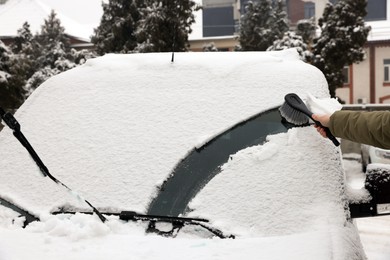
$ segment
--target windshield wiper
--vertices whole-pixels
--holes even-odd
[[[222,238],[235,238],[235,236],[231,234],[229,235],[225,234],[220,230],[211,226],[206,224],[210,222],[207,219],[182,217],[165,216],[142,214],[132,211],[122,211],[119,216],[120,220],[133,221],[149,221],[149,226],[148,224],[147,232],[151,232],[156,233],[163,236],[173,236],[179,232],[181,228],[187,225],[199,226],[207,230],[217,237]],[[163,222],[172,224],[172,229],[169,231],[162,231],[156,228],[156,223],[161,223],[159,222]]]
[[[4,198],[0,197],[0,205],[1,205],[14,211],[20,214],[20,216],[21,216],[25,217],[25,221],[23,222],[23,226],[24,228],[29,224],[34,221],[40,221],[39,217],[38,217],[32,213],[26,210],[12,202]]]
[[[126,221],[142,221],[149,222],[148,226],[146,230],[147,233],[155,233],[159,235],[168,237],[172,237],[176,236],[179,231],[185,226],[197,226],[201,227],[205,229],[214,235],[222,239],[229,238],[235,239],[235,236],[231,234],[226,234],[220,230],[209,225],[209,220],[201,218],[194,218],[182,217],[168,216],[141,214],[134,211],[122,211],[120,212],[100,212],[104,215],[119,216],[119,219]],[[58,209],[60,210],[50,213],[54,215],[63,214],[74,214],[78,213],[85,214],[94,214],[90,211],[78,211],[68,210],[64,208]],[[156,226],[157,223],[168,223],[172,225],[172,229],[168,231],[163,231],[159,229]]]
[[[12,131],[13,129],[13,134],[23,146],[24,146],[39,168],[44,177],[48,177],[56,183],[64,187],[73,194],[74,194],[79,198],[83,199],[85,203],[89,205],[92,209],[94,213],[96,213],[102,222],[105,222],[106,220],[104,216],[88,201],[82,197],[72,190],[66,185],[53,176],[49,171],[31,145],[21,131],[21,127],[18,121],[14,117],[11,113],[4,111],[0,106],[0,123],[2,118],[7,125]]]
[[[83,199],[92,209],[93,212],[81,212],[79,213],[90,214],[95,213],[103,223],[107,220],[102,214],[111,215],[119,215],[120,220],[133,221],[150,221],[146,232],[153,232],[165,236],[174,236],[182,228],[186,225],[190,225],[199,226],[207,230],[216,236],[222,238],[235,238],[235,235],[226,235],[218,229],[206,224],[209,220],[198,218],[192,218],[168,216],[152,215],[139,214],[133,211],[123,211],[119,213],[102,213],[89,202],[85,199]],[[39,168],[44,177],[48,177],[59,185],[61,185],[74,194],[77,194],[67,186],[52,175],[21,131],[21,126],[11,113],[5,112],[0,106],[0,122],[2,118],[9,128],[13,130],[13,134],[26,149]],[[155,227],[157,222],[163,222],[172,224],[172,229],[169,231],[162,231]],[[61,211],[52,213],[52,214],[75,213],[77,212],[66,212],[61,210]],[[31,219],[35,221],[40,219],[33,216]],[[10,206],[4,201],[0,201],[8,207]],[[22,212],[24,216],[27,212]],[[80,198],[82,196],[76,195]],[[15,210],[20,213],[21,211]]]

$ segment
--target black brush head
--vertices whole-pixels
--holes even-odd
[[[299,96],[294,93],[290,93],[285,96],[285,102],[279,109],[281,116],[288,122],[295,125],[304,125],[309,123],[309,119],[313,120],[315,124],[322,127],[321,122],[315,121],[312,117],[313,113],[308,109],[303,101],[299,97]],[[325,127],[326,136],[332,141],[335,146],[339,146],[340,144],[338,140],[334,136],[329,129],[330,128]]]
[[[297,125],[304,125],[309,123],[309,119],[307,115],[297,110],[292,107],[286,102],[279,108],[279,111],[282,117],[286,119],[286,121],[292,124]]]

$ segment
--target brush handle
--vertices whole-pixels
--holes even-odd
[[[316,125],[322,127],[325,131],[327,138],[331,140],[335,146],[339,146],[340,144],[339,142],[334,135],[333,135],[328,127],[324,127],[320,122],[313,119],[311,115],[310,117],[314,122]]]
[[[335,146],[339,146],[340,144],[339,142],[334,136],[329,129],[329,128],[323,126],[320,122],[313,119],[312,117],[313,113],[309,110],[305,104],[298,95],[294,93],[290,93],[285,96],[285,100],[290,106],[299,111],[303,113],[312,119],[316,125],[321,127],[325,130],[327,138],[328,138],[332,141]]]

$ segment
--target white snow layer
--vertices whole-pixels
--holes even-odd
[[[21,124],[23,132],[53,175],[97,206],[144,211],[155,191],[157,185],[162,183],[179,161],[205,137],[205,141],[224,130],[264,110],[281,105],[285,94],[292,91],[302,93],[310,92],[319,97],[327,97],[326,82],[321,72],[299,60],[297,53],[293,50],[273,53],[175,53],[176,61],[171,63],[171,53],[126,55],[110,55],[90,60],[84,65],[51,78],[35,91],[15,115]],[[43,178],[33,160],[13,136],[9,129],[5,128],[0,135],[1,151],[1,192],[6,195],[10,194],[21,207],[26,203],[32,211],[49,210],[68,202],[75,204],[73,197],[48,178]]]
[[[362,255],[354,226],[346,222],[345,209],[347,205],[347,198],[345,192],[344,176],[341,170],[340,154],[336,153],[333,145],[328,139],[316,140],[318,134],[313,127],[291,129],[288,133],[269,136],[267,143],[245,149],[232,156],[228,163],[222,166],[222,172],[218,175],[207,185],[190,205],[194,209],[190,216],[200,216],[215,220],[214,225],[224,230],[228,230],[232,233],[245,234],[245,236],[277,236],[310,232],[328,232],[328,240],[333,241],[337,240],[337,245],[328,245],[334,253],[333,259],[361,259]]]
[[[282,104],[285,94],[292,92],[304,97],[307,92],[319,98],[328,98],[327,82],[320,71],[300,60],[295,49],[280,52],[212,53],[175,53],[175,63],[170,63],[171,53],[151,54],[109,55],[91,60],[84,65],[53,77],[40,86],[17,112],[15,116],[22,125],[22,129],[52,174],[100,208],[123,209],[144,212],[159,185],[167,178],[177,163],[202,140],[206,141],[226,129],[261,112]],[[109,226],[90,228],[92,235],[86,235],[98,243],[110,246],[109,238],[122,244],[121,248],[127,256],[135,254],[135,259],[182,259],[191,255],[190,259],[252,259],[264,254],[265,259],[365,259],[356,229],[347,219],[344,180],[339,151],[330,141],[319,136],[311,126],[268,137],[269,141],[263,145],[248,148],[237,153],[222,168],[222,172],[206,186],[190,205],[195,210],[190,214],[210,219],[214,225],[239,236],[238,240],[169,240],[151,237],[139,238],[117,237],[121,229]],[[43,216],[57,206],[69,204],[88,208],[48,178],[43,178],[34,162],[7,128],[0,133],[0,195],[12,198],[15,203]],[[68,220],[52,215],[39,224],[26,228],[26,232],[44,232],[45,236],[63,236],[68,240],[78,232],[69,233],[61,223]],[[100,251],[96,250],[87,257],[84,249],[72,259],[96,259]],[[140,245],[154,241],[160,246],[148,250]],[[1,244],[11,247],[12,241],[0,239],[0,259],[2,255]],[[47,243],[61,244],[62,239],[50,239]],[[52,235],[51,228],[61,228]],[[178,246],[189,249],[174,251]],[[126,239],[133,241],[133,245],[129,246]],[[67,244],[65,252],[72,251]],[[83,228],[87,224],[75,224]],[[89,221],[99,222],[96,217]]]

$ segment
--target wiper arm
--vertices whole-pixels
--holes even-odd
[[[84,199],[84,202],[90,206],[95,214],[99,217],[102,222],[105,222],[106,220],[104,216],[88,201],[82,197],[72,190],[66,185],[53,176],[49,171],[31,145],[21,131],[21,127],[18,121],[14,117],[11,113],[4,111],[0,106],[0,123],[2,118],[6,124],[13,132],[13,134],[22,145],[24,146],[39,168],[44,177],[48,177],[56,183],[64,187],[73,194],[76,194],[78,198]]]
[[[0,197],[0,205],[1,205],[10,209],[20,214],[20,215],[25,217],[25,222],[24,220],[23,226],[24,228],[30,223],[34,221],[40,221],[39,217],[25,209],[8,200],[4,198]]]
[[[220,238],[235,238],[235,236],[231,234],[229,235],[224,234],[221,230],[218,229],[205,224],[209,222],[207,219],[197,218],[178,217],[172,216],[166,216],[152,215],[140,214],[136,212],[132,211],[122,211],[119,216],[120,220],[131,221],[150,221],[148,227],[147,232],[151,232],[156,233],[160,235],[167,236],[172,236],[176,233],[180,231],[180,229],[186,225],[190,225],[199,226],[207,230],[216,236]],[[159,222],[171,223],[173,227],[171,231],[162,231],[156,228],[156,223]]]

